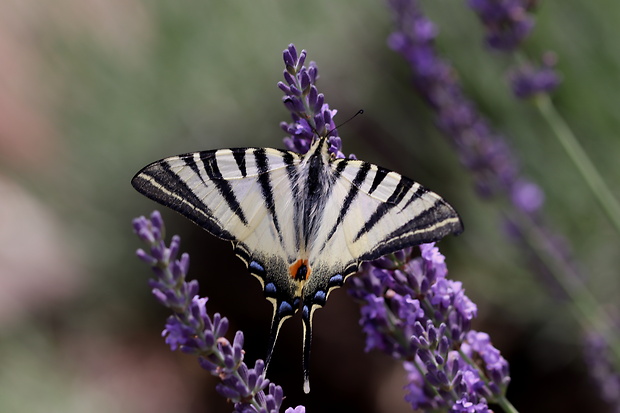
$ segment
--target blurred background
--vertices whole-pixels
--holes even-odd
[[[442,194],[461,213],[467,231],[440,243],[452,278],[460,280],[479,309],[474,329],[487,332],[511,364],[512,380],[507,396],[520,411],[605,411],[582,355],[582,332],[567,305],[541,284],[516,246],[503,234],[498,203],[484,202],[477,198],[450,145],[434,128],[431,115],[410,88],[408,66],[385,43],[392,28],[389,11],[381,0],[241,1],[13,0],[0,2],[0,412],[223,412],[233,410],[214,390],[216,382],[191,356],[170,352],[160,336],[167,313],[149,294],[149,270],[133,256],[140,244],[132,233],[131,219],[157,207],[130,187],[130,178],[144,165],[168,155],[224,147],[255,146],[283,147],[279,121],[290,121],[276,84],[282,73],[281,51],[291,42],[319,64],[319,88],[332,108],[338,109],[337,124],[363,108],[366,113],[340,129],[344,152],[403,173]],[[440,28],[439,47],[458,69],[465,89],[520,156],[524,173],[545,189],[548,222],[569,239],[589,284],[601,305],[617,311],[620,257],[617,237],[549,129],[531,105],[513,99],[505,81],[510,59],[484,49],[482,27],[464,1],[436,0],[422,4]],[[553,99],[615,193],[619,194],[620,67],[620,3],[612,1],[547,0],[539,5],[536,28],[523,47],[534,55],[554,49],[563,81]],[[306,405],[311,411],[410,412],[403,398],[406,377],[401,365],[382,353],[364,353],[364,338],[358,325],[359,309],[343,288],[331,295],[329,306],[316,313],[311,395],[302,395],[301,320],[297,317],[284,325],[268,377],[285,388],[285,406]],[[230,318],[231,332],[242,328],[246,338],[246,362],[265,356],[271,307],[230,246],[162,208],[169,234],[182,234],[183,247],[192,257],[190,276],[201,281],[201,294],[211,297],[207,307]]]

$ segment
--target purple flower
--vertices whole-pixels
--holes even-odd
[[[328,137],[329,147],[329,152],[340,158],[345,157],[341,150],[342,144],[337,132],[333,119],[338,112],[329,108],[322,93],[319,93],[315,85],[318,78],[318,68],[314,62],[309,62],[308,67],[304,66],[306,59],[306,51],[302,50],[299,55],[294,45],[290,44],[288,48],[283,51],[283,57],[285,64],[284,76],[285,82],[279,82],[278,86],[285,94],[283,101],[285,106],[291,113],[292,123],[281,122],[280,127],[291,136],[283,139],[287,148],[298,153],[306,153],[310,147],[315,136]]]
[[[476,315],[477,307],[465,294],[461,283],[448,279],[445,258],[434,244],[419,245],[421,256],[413,257],[411,249],[394,254],[391,258],[385,257],[363,266],[361,276],[351,280],[350,294],[362,303],[360,323],[366,335],[366,351],[376,348],[401,360],[411,360],[404,363],[409,378],[406,399],[414,409],[430,410],[475,411],[485,411],[487,399],[492,400],[503,397],[509,380],[507,363],[490,343],[489,335],[470,330],[471,321]]]
[[[269,382],[265,374],[263,360],[257,360],[254,367],[250,369],[244,361],[244,352],[243,347],[244,337],[242,331],[237,331],[232,344],[225,336],[228,329],[228,320],[217,313],[212,317],[208,314],[206,306],[208,299],[197,296],[199,284],[196,280],[186,281],[186,276],[189,269],[189,256],[185,253],[177,260],[180,244],[180,238],[174,235],[168,248],[164,242],[165,227],[159,211],[154,211],[149,219],[140,217],[133,220],[134,231],[147,246],[148,252],[139,248],[137,252],[138,257],[150,266],[156,276],[149,281],[153,294],[161,304],[171,309],[174,313],[167,320],[162,335],[172,351],[179,349],[186,353],[196,355],[201,366],[222,380],[216,389],[221,395],[234,402],[234,412],[273,413],[279,411],[283,400],[283,393],[281,387]],[[293,411],[304,412],[301,406]]]
[[[601,397],[613,409],[610,411],[620,412],[620,375],[614,366],[610,346],[607,339],[598,334],[590,333],[585,339],[585,360],[587,364],[591,379],[594,383]]]
[[[560,84],[560,79],[554,68],[556,61],[555,55],[548,53],[543,57],[543,62],[538,68],[530,64],[526,64],[513,71],[510,77],[513,93],[519,98],[529,98],[542,93],[548,93],[556,88]]]
[[[546,278],[560,267],[564,272],[555,276],[570,279],[568,283],[564,282],[559,285],[579,285],[582,277],[575,265],[566,241],[545,226],[541,211],[544,201],[544,194],[537,185],[521,175],[518,161],[502,136],[493,131],[489,123],[477,110],[473,102],[465,96],[452,67],[436,53],[433,41],[438,30],[419,30],[420,26],[428,28],[432,25],[421,11],[417,0],[390,0],[394,15],[396,29],[388,41],[389,45],[403,56],[410,65],[414,86],[435,113],[437,126],[453,144],[463,165],[472,173],[478,194],[485,198],[501,195],[511,202],[505,216],[510,235],[521,243],[529,256],[540,257],[537,261],[543,265],[539,272]],[[513,3],[523,10],[523,2],[498,0],[475,2],[476,7],[487,12],[496,6],[503,10]],[[540,238],[538,244],[541,248],[533,249],[528,239],[534,226]],[[525,8],[529,10],[532,2],[528,2]],[[498,15],[506,14],[498,11]]]
[[[483,332],[477,332],[472,330],[467,333],[465,342],[461,348],[462,352],[472,359],[481,360],[485,366],[484,370],[488,382],[489,390],[495,395],[500,395],[504,393],[510,381],[508,363],[501,355],[499,351],[491,343],[489,335]]]
[[[464,397],[458,400],[451,408],[450,413],[484,413],[491,412],[486,403],[486,401],[483,397],[478,403],[471,401],[468,397]]]
[[[473,172],[478,193],[483,196],[489,196],[509,191],[518,179],[518,165],[504,139],[492,131],[490,125],[477,111],[474,104],[464,94],[452,67],[437,55],[434,45],[434,39],[438,30],[428,28],[434,25],[422,13],[416,0],[390,0],[395,18],[396,31],[389,36],[388,44],[405,58],[409,64],[413,74],[413,84],[423,98],[435,112],[437,125],[452,141],[458,151],[462,163]]]
[[[515,49],[530,32],[534,24],[533,17],[527,12],[532,9],[535,4],[536,0],[468,0],[470,7],[475,10],[487,30],[486,37],[486,42],[489,47],[504,51]]]
[[[293,409],[294,408],[289,408],[284,412],[287,413],[305,413],[305,407],[303,406],[297,406],[297,407]]]
[[[507,52],[515,51],[532,30],[534,23],[533,18],[530,12],[536,4],[538,0],[468,0],[469,5],[478,15],[486,30],[485,40],[488,46],[494,49]],[[556,59],[554,53],[547,53],[543,56],[542,64],[537,67],[530,63],[524,64],[511,73],[510,78],[513,92],[515,96],[522,99],[532,97],[539,94],[548,93],[555,89],[560,84],[560,78],[554,69]]]
[[[512,202],[516,208],[530,214],[539,210],[542,206],[544,202],[544,194],[539,186],[529,181],[523,180],[517,180],[513,186],[510,195]]]

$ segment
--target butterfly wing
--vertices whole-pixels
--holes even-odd
[[[352,256],[361,261],[373,260],[404,248],[425,243],[438,241],[448,234],[460,234],[463,229],[462,223],[456,211],[440,196],[408,178],[397,173],[366,162],[356,160],[348,162],[342,173],[342,177],[348,185],[341,181],[348,190],[345,203],[337,219]]]
[[[355,273],[361,261],[369,261],[410,246],[436,241],[451,233],[460,233],[462,229],[461,221],[454,209],[440,197],[417,183],[399,174],[363,161],[344,159],[329,161],[327,166],[330,170],[330,185],[327,202],[323,212],[320,229],[317,233],[310,252],[312,273],[303,289],[302,300],[302,318],[304,322],[304,354],[305,390],[309,392],[308,373],[313,312],[324,305],[331,290],[342,286],[347,277]]]
[[[170,157],[153,163],[142,169],[132,180],[132,185],[140,192],[159,203],[180,213],[212,234],[226,240],[232,241],[237,255],[242,259],[251,273],[259,279],[267,298],[275,306],[267,362],[270,358],[281,323],[298,309],[301,291],[289,275],[289,266],[297,257],[299,242],[294,223],[298,221],[297,168],[301,158],[297,153],[267,148],[240,148],[199,152]]]
[[[410,246],[437,241],[451,233],[459,234],[463,229],[461,221],[455,210],[437,194],[428,190],[419,184],[397,173],[363,161],[342,159],[331,162],[333,182],[328,203],[323,216],[322,230],[318,235],[311,251],[313,275],[304,289],[304,302],[314,302],[318,305],[326,300],[314,300],[315,295],[319,298],[326,297],[331,289],[340,285],[347,276],[355,272],[360,262],[372,260]]]

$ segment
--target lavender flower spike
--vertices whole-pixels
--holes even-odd
[[[140,248],[137,252],[138,257],[150,266],[156,276],[149,281],[153,294],[159,302],[173,311],[173,315],[168,318],[162,336],[173,351],[178,349],[185,353],[196,355],[201,366],[223,381],[215,387],[219,393],[234,403],[234,411],[241,413],[279,413],[283,398],[283,393],[281,387],[269,382],[265,375],[263,360],[257,360],[254,367],[250,369],[244,362],[243,333],[238,330],[232,343],[225,337],[228,327],[228,320],[217,313],[210,317],[205,306],[209,298],[202,298],[197,295],[199,287],[197,280],[185,281],[189,268],[189,256],[186,252],[177,260],[181,239],[177,236],[173,236],[170,246],[166,246],[164,239],[165,229],[163,219],[158,211],[154,211],[149,219],[142,216],[133,220],[134,231],[147,246],[147,251]],[[294,412],[304,412],[303,406],[298,406]],[[286,412],[294,411],[289,408]]]
[[[311,145],[315,135],[328,137],[329,151],[339,158],[345,157],[341,150],[341,140],[338,135],[333,119],[337,112],[336,110],[331,110],[325,102],[324,94],[318,92],[316,85],[318,77],[318,69],[314,61],[309,62],[308,67],[304,66],[307,51],[303,50],[299,54],[294,45],[290,44],[288,48],[282,52],[285,65],[284,78],[286,82],[279,82],[278,86],[285,94],[283,101],[285,106],[291,113],[292,123],[281,122],[280,127],[291,136],[284,139],[284,143],[288,149],[302,154],[307,152]]]
[[[536,0],[468,0],[470,7],[475,10],[487,30],[486,38],[486,42],[489,47],[499,50],[506,51],[513,50],[519,46],[522,41],[530,32],[535,24],[532,17],[528,12],[535,6]]]
[[[542,64],[535,68],[532,64],[525,64],[513,71],[510,77],[512,89],[515,96],[521,99],[533,97],[542,93],[548,93],[556,89],[560,82],[560,78],[554,69],[557,59],[553,53],[546,53],[543,57]]]
[[[477,307],[465,294],[460,283],[448,279],[445,258],[433,244],[419,245],[421,256],[413,257],[411,248],[365,265],[360,277],[352,279],[350,294],[362,303],[360,323],[366,335],[366,350],[377,348],[398,359],[402,359],[409,378],[406,399],[414,409],[459,412],[488,412],[487,400],[509,406],[504,396],[509,382],[508,364],[497,349],[492,347],[488,334],[471,330],[470,325],[477,312]]]

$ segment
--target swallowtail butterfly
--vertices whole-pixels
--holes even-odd
[[[303,358],[305,393],[309,392],[308,372],[313,315],[315,310],[325,305],[331,291],[341,286],[350,275],[356,273],[361,262],[373,260],[406,247],[439,240],[448,234],[462,232],[462,224],[455,210],[440,197],[417,183],[397,173],[361,160],[337,159],[329,153],[327,138],[317,138],[306,154],[268,148],[241,148],[204,151],[169,157],[148,165],[135,175],[131,183],[135,189],[155,201],[180,213],[215,236],[232,242],[236,254],[260,282],[266,297],[274,307],[266,364],[268,364],[282,323],[301,309],[304,329]]]

